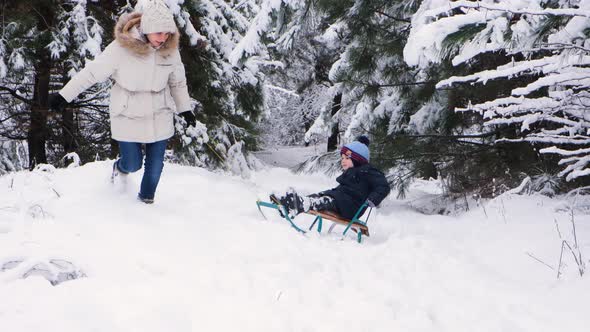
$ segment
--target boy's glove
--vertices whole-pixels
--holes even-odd
[[[68,103],[59,93],[54,93],[49,96],[48,100],[50,109],[57,112],[62,112],[65,108]]]
[[[377,206],[370,200],[367,200],[367,203],[369,207],[374,208]]]
[[[196,118],[192,111],[186,111],[179,114],[186,122],[187,124],[187,127],[191,127],[189,126],[195,127],[196,125]]]

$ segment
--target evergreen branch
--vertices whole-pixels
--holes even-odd
[[[398,83],[386,84],[382,84],[370,83],[354,80],[345,80],[342,82],[349,83],[353,83],[370,87],[379,88],[387,87],[408,86],[416,85],[429,84],[435,84],[438,82],[436,81],[431,81],[409,82]]]
[[[372,85],[370,86],[381,87],[387,87],[406,86],[418,85],[429,84],[435,84],[438,82],[436,81],[422,81],[418,82],[409,82],[390,84],[384,84]]]
[[[98,94],[103,90],[101,90],[96,93],[86,95],[87,98],[76,102],[73,102],[69,104],[69,108],[77,108],[90,107],[97,108],[97,109],[109,107],[109,105],[97,104],[92,103],[95,101],[100,101],[101,103],[105,99]]]
[[[495,144],[492,144],[462,140],[460,139],[477,138],[484,138],[493,136],[499,134],[498,130],[492,132],[484,133],[476,135],[438,135],[434,134],[420,135],[404,135],[392,133],[387,135],[385,139],[379,142],[381,144],[385,144],[388,138],[408,138],[412,139],[429,138],[436,138],[448,140],[455,140],[459,143],[463,143],[485,147],[491,147]]]
[[[499,134],[498,130],[493,132],[489,132],[476,135],[437,135],[433,134],[425,135],[400,135],[390,134],[389,136],[405,137],[410,138],[436,138],[451,139],[472,138],[484,138],[493,136]]]
[[[455,157],[453,156],[460,157],[465,157],[465,152],[454,152],[450,151],[432,152],[417,152],[413,150],[411,151],[407,151],[407,154],[413,156],[411,157],[417,159],[420,157]],[[384,157],[386,156],[380,157],[381,161],[404,161],[408,159],[407,155],[401,155],[397,157]],[[470,154],[475,154],[483,152],[488,150],[492,148],[492,145],[483,145],[484,148],[475,150],[470,152]]]
[[[27,136],[25,135],[12,135],[8,133],[0,133],[0,136],[11,140],[26,140],[27,138]]]
[[[52,27],[47,21],[41,12],[40,12],[33,6],[28,6],[36,12],[43,21],[45,24],[47,28],[47,30],[51,31],[52,29]]]
[[[393,20],[407,23],[411,23],[411,20],[397,17],[392,16],[380,10],[375,10],[376,13],[387,17]]]
[[[536,49],[536,51],[549,50],[553,50],[560,49],[558,50],[565,49],[572,49],[581,50],[585,52],[590,53],[590,49],[577,45],[573,44],[555,43],[547,43],[541,45],[549,47],[548,49],[542,48]],[[555,46],[555,48],[550,47],[552,46]]]
[[[5,91],[12,95],[15,98],[27,104],[32,104],[33,102],[32,100],[28,99],[25,98],[19,95],[16,90],[12,89],[9,88],[4,86],[0,86],[0,91]]]
[[[441,135],[417,135],[415,136],[405,136],[403,137],[416,138],[436,138],[449,140],[454,141],[458,144],[466,144],[484,147],[491,147],[494,145],[492,144],[485,143],[470,141],[457,139],[459,138],[457,137]],[[456,153],[453,155],[461,155],[460,153]],[[449,152],[449,154],[453,154],[451,153]],[[432,154],[435,155],[437,154]]]
[[[71,104],[67,107],[70,108],[80,109],[83,108],[92,108],[98,111],[102,112],[102,110],[101,109],[110,107],[108,106],[110,105],[100,105],[88,103],[80,102],[79,103]]]
[[[242,1],[236,4],[232,7],[232,10],[237,10],[244,6],[244,5],[248,3],[248,0],[242,0]]]
[[[386,34],[386,35],[393,34],[394,34],[394,32],[380,26],[381,25],[374,24],[365,20],[361,19],[359,21],[364,24],[367,28],[367,29],[371,30],[380,31]]]
[[[96,101],[103,101],[103,99],[105,99],[98,96],[93,96],[95,97],[87,98],[89,99],[79,100],[80,101],[73,103],[75,102],[68,104],[72,107],[79,108],[85,106],[91,106],[108,107],[108,105],[100,105],[94,104],[91,102]]]
[[[303,22],[304,20],[311,11],[312,2],[307,2],[305,6],[305,9],[303,15],[300,16],[300,22]]]
[[[27,114],[23,112],[18,112],[20,113],[15,113],[10,115],[7,117],[3,119],[0,119],[0,124],[1,124],[7,121],[12,119],[13,118],[23,115]]]
[[[64,132],[68,134],[71,139],[72,137],[72,139],[75,144],[75,146],[81,146],[81,144],[77,138],[76,137],[75,133],[70,130],[67,126],[63,126],[61,127]]]
[[[446,12],[450,9],[464,8],[483,9],[494,11],[498,11],[507,12],[516,15],[525,15],[548,16],[578,16],[590,18],[590,11],[578,9],[556,9],[548,8],[541,10],[516,10],[504,7],[500,5],[488,4],[484,4],[478,1],[476,2],[462,0],[462,1],[451,2],[448,6],[445,6]]]

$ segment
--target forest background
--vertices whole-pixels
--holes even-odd
[[[321,144],[326,152],[302,162],[297,171],[337,173],[339,146],[362,134],[371,137],[371,162],[385,171],[391,184],[403,196],[413,178],[440,178],[447,198],[454,201],[495,196],[513,187],[553,195],[572,191],[583,192],[588,184],[590,153],[589,121],[590,49],[590,0],[513,0],[509,1],[389,0],[167,0],[181,32],[181,54],[186,67],[189,90],[199,122],[197,128],[186,129],[178,119],[176,136],[170,141],[168,161],[248,175],[248,171],[261,165],[251,152],[275,146]],[[27,169],[48,163],[64,167],[71,162],[88,162],[116,157],[118,150],[110,137],[108,117],[109,81],[92,87],[60,114],[48,110],[48,95],[56,92],[78,71],[112,41],[113,26],[120,15],[141,8],[142,0],[0,0],[0,174]]]

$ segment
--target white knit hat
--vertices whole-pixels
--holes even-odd
[[[142,14],[140,30],[145,34],[163,32],[168,32],[173,33],[177,31],[176,25],[172,13],[164,2],[160,0],[144,0],[143,5],[141,10]]]

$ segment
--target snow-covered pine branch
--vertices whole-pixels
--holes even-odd
[[[491,0],[465,1],[467,0],[450,1],[444,0],[446,1],[437,1],[438,3],[442,2],[443,5],[429,10],[424,13],[424,16],[429,17],[434,17],[450,11],[454,9],[474,9],[480,11],[496,11],[522,15],[538,15],[545,16],[549,15],[560,16],[580,16],[590,18],[590,10],[567,8],[560,8],[556,9],[550,8],[539,8],[539,1],[532,2],[530,7],[518,7],[520,1],[503,1]],[[567,1],[570,3],[574,3],[576,1]]]
[[[257,14],[252,20],[245,35],[233,49],[229,57],[230,62],[236,67],[247,58],[256,55],[266,57],[267,51],[267,45],[263,40],[265,37],[275,41],[284,48],[289,49],[291,45],[291,41],[299,31],[299,26],[294,23],[300,18],[291,19],[291,24],[285,29],[284,24],[289,24],[282,20],[284,10],[291,9],[295,13],[295,17],[299,17],[301,13],[300,9],[305,6],[304,1],[280,0],[261,0]]]
[[[477,63],[480,56],[486,53],[505,54],[505,64],[466,75],[449,77],[437,83],[437,88],[447,88],[457,84],[486,84],[493,80],[518,80],[523,83],[512,89],[511,96],[504,96],[478,104],[455,108],[457,112],[476,111],[483,115],[485,125],[490,127],[503,126],[518,126],[520,138],[505,138],[498,140],[508,142],[523,141],[538,145],[554,145],[539,152],[562,155],[562,164],[570,164],[560,174],[570,180],[590,174],[590,118],[587,114],[590,98],[587,92],[590,85],[590,0],[569,1],[561,0],[551,2],[552,8],[547,8],[548,2],[528,0],[505,2],[491,0],[471,1],[452,1],[434,0],[424,2],[413,19],[412,31],[404,51],[405,62],[423,68],[449,60],[455,66]],[[569,154],[576,154],[576,159],[564,158]],[[566,146],[565,150],[554,146]],[[458,41],[462,41],[462,46],[457,46]]]

